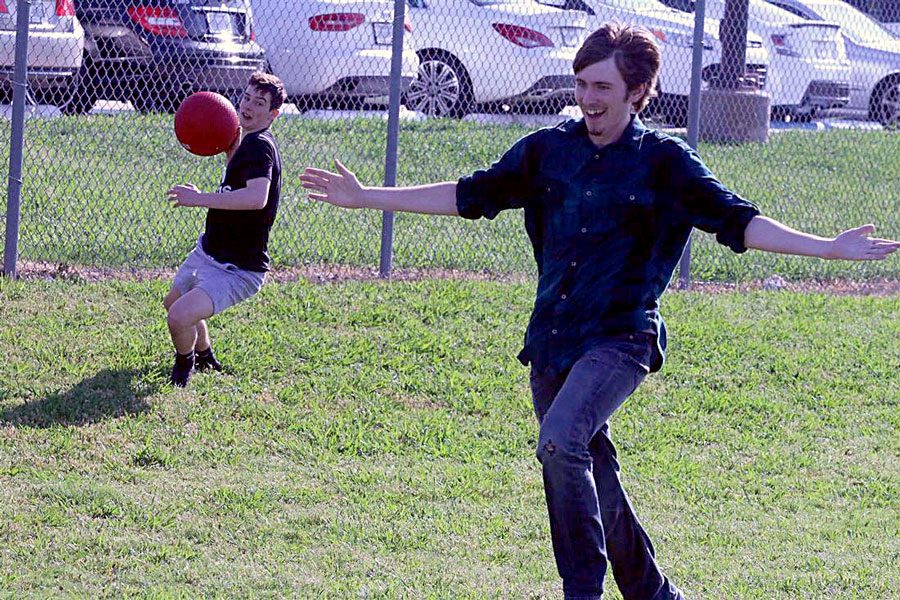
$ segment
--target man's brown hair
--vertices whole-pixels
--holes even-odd
[[[256,88],[265,93],[269,94],[271,99],[269,110],[278,110],[283,104],[287,98],[283,82],[275,75],[257,71],[251,75],[248,85]]]
[[[655,38],[650,32],[643,28],[632,24],[609,23],[590,34],[578,51],[573,62],[573,70],[576,75],[586,67],[612,57],[629,93],[635,90],[642,84],[647,83],[647,92],[633,104],[635,111],[639,111],[645,107],[652,97],[656,95],[656,82],[661,62],[661,54]]]

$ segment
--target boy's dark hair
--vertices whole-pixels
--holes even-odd
[[[578,51],[573,62],[573,70],[576,75],[584,68],[612,57],[626,85],[627,90],[631,92],[643,83],[647,83],[647,92],[633,104],[635,111],[639,111],[645,107],[652,97],[656,95],[656,84],[661,62],[661,54],[655,38],[647,29],[631,24],[609,23],[590,34]]]
[[[283,82],[277,76],[259,71],[255,71],[251,76],[249,80],[248,85],[256,88],[265,93],[270,94],[270,110],[275,110],[279,109],[287,99],[287,95],[285,91]]]

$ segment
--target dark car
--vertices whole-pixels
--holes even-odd
[[[62,111],[71,114],[86,113],[99,98],[131,102],[140,112],[172,112],[186,95],[197,90],[211,90],[235,99],[243,89],[251,73],[266,68],[265,51],[255,40],[248,0],[77,0],[76,14],[85,31],[84,61],[69,94],[59,103]]]

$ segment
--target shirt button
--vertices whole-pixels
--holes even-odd
[[[586,192],[585,195],[589,197],[592,196],[592,190],[591,192],[590,190]]]
[[[587,233],[587,228],[582,228],[581,231],[583,233]]]
[[[599,154],[595,154],[594,157],[595,160],[600,158]]]
[[[551,332],[551,334],[556,335],[557,333],[557,329],[552,329]]]
[[[573,261],[570,263],[572,267],[573,267],[577,266],[577,262],[575,261]]]
[[[567,295],[566,294],[562,294],[561,297],[562,300],[566,300],[567,299]]]
[[[629,198],[629,200],[633,201],[635,200],[635,196],[634,195],[630,195]]]

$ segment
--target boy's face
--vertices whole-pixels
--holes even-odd
[[[268,127],[279,114],[279,110],[270,110],[271,100],[271,94],[251,85],[245,89],[238,108],[240,124],[244,133],[248,133],[258,131]]]
[[[646,85],[642,84],[636,89],[630,92],[612,57],[585,67],[576,74],[576,82],[575,99],[583,114],[590,138],[596,145],[604,145],[617,141],[630,121],[633,103],[643,96]]]

